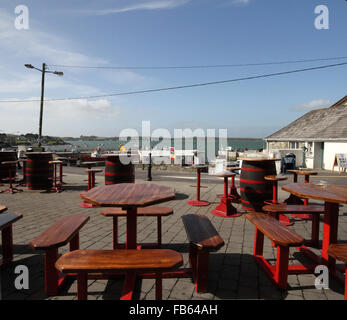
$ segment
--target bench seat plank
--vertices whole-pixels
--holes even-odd
[[[72,215],[63,217],[47,229],[37,237],[30,242],[30,246],[34,249],[48,249],[57,248],[67,244],[79,231],[88,221],[91,218],[87,215],[79,214],[77,215]]]
[[[182,218],[187,235],[189,241],[195,245],[204,249],[211,250],[217,250],[224,245],[224,241],[218,233],[210,221],[206,216],[195,214],[190,214],[182,216]]]
[[[65,254],[58,259],[56,263],[56,268],[63,273],[73,273],[77,272],[94,273],[94,272],[109,273],[123,271],[144,272],[148,271],[152,272],[159,271],[168,271],[183,265],[182,255],[176,251],[165,249],[152,249],[144,250],[128,249],[126,250],[76,250]]]
[[[151,206],[147,207],[141,207],[137,209],[137,216],[167,216],[173,214],[173,209],[169,207]],[[114,207],[116,208],[106,208],[101,211],[101,214],[105,216],[125,216],[127,215],[127,211],[120,208]]]
[[[328,249],[328,255],[337,260],[347,263],[347,244],[331,244]]]
[[[320,214],[324,214],[324,206],[322,205],[267,205],[263,207],[264,211],[276,213],[308,213],[313,214],[315,213]]]
[[[278,245],[287,247],[301,245],[305,239],[292,230],[284,226],[277,220],[267,214],[257,212],[253,212],[246,214],[246,218],[255,225],[257,229],[265,235],[273,242]]]
[[[12,213],[8,213],[6,214],[1,214],[0,217],[0,230],[7,228],[7,227],[23,217],[21,214]]]

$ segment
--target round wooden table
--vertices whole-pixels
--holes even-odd
[[[222,197],[219,205],[213,210],[211,210],[211,214],[215,215],[216,216],[227,218],[228,217],[233,217],[231,218],[237,217],[241,215],[240,213],[237,213],[237,209],[232,205],[231,200],[231,199],[228,194],[228,178],[231,177],[233,178],[236,174],[232,172],[228,171],[227,171],[216,174],[217,177],[223,177],[224,179],[224,193],[223,197]]]
[[[339,280],[344,282],[344,278],[341,274],[335,267],[335,262],[333,258],[329,257],[328,252],[329,245],[337,243],[338,224],[339,204],[347,204],[347,186],[330,184],[325,185],[321,185],[309,183],[292,183],[282,187],[283,190],[295,195],[299,197],[318,200],[325,202],[325,209],[323,226],[323,230],[322,253],[320,258],[310,250],[304,246],[300,248],[303,253],[315,261],[317,265],[324,264],[328,266],[333,276]]]
[[[232,176],[231,181],[230,190],[228,196],[231,197],[231,201],[235,203],[240,203],[241,201],[241,196],[238,194],[237,189],[235,185],[235,176]],[[235,173],[235,171],[237,171],[241,170],[241,167],[229,167],[225,169],[233,173]]]
[[[210,203],[208,201],[204,201],[200,200],[200,187],[201,171],[202,169],[206,169],[208,167],[205,165],[193,165],[192,168],[196,169],[197,173],[197,183],[196,187],[197,189],[197,193],[196,200],[190,200],[186,203],[189,205],[194,206],[208,206]]]
[[[107,207],[120,207],[127,211],[127,216],[126,249],[137,249],[137,207],[144,207],[164,202],[175,199],[175,193],[173,189],[169,187],[153,184],[146,184],[124,183],[122,184],[118,184],[96,187],[86,192],[81,193],[80,195],[83,200],[96,206]]]

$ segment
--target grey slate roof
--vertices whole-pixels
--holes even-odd
[[[334,104],[330,107],[321,109],[313,110],[307,113],[287,126],[265,138],[265,140],[272,141],[310,141],[347,140],[347,94],[346,96]]]

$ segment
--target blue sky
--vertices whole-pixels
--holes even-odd
[[[162,66],[236,64],[347,56],[347,2],[343,0],[280,0],[90,0],[58,1],[28,0],[24,1],[2,0],[0,6],[0,100],[40,99],[41,73],[24,68],[25,62],[40,67],[44,62],[50,65],[117,66]],[[140,129],[142,120],[151,120],[151,130],[158,128],[228,129],[228,137],[265,137],[314,108],[326,107],[346,95],[346,66],[335,68],[270,78],[196,88],[123,96],[68,101],[46,102],[44,111],[43,134],[65,136],[95,135],[102,136],[116,136],[124,128]],[[342,60],[280,65],[206,69],[143,70],[104,70],[49,67],[64,72],[64,76],[46,75],[45,97],[50,98],[82,97],[223,80],[342,62]],[[21,133],[38,132],[39,102],[16,103],[0,103],[0,132]],[[314,25],[316,6],[324,4],[329,7],[329,30],[317,30]],[[14,25],[16,6],[23,4],[29,8],[29,30],[17,30]]]

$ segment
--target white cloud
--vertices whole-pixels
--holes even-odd
[[[232,0],[232,3],[235,4],[240,4],[245,5],[249,3],[250,3],[251,0]]]
[[[93,15],[102,15],[122,13],[131,11],[140,10],[155,10],[172,9],[186,4],[190,2],[192,0],[162,0],[160,1],[148,1],[127,6],[123,7],[105,9],[101,10],[93,10],[83,11],[86,13]]]
[[[47,32],[35,29],[31,26],[29,30],[17,30],[14,26],[13,17],[6,12],[0,9],[0,41],[2,50],[2,54],[9,53],[17,58],[22,56],[36,58],[54,64],[87,64],[91,63],[96,64],[106,64],[106,60],[94,57],[90,57],[77,51],[64,49],[73,47],[73,43],[66,39]]]
[[[293,108],[293,111],[309,111],[315,109],[326,108],[330,106],[332,104],[330,100],[322,99],[318,99],[316,100],[312,100],[306,103],[301,104],[297,105]]]
[[[84,99],[77,100],[45,101],[43,112],[43,125],[44,129],[42,134],[66,136],[73,134],[79,136],[82,130],[88,131],[93,130],[96,125],[98,126],[106,121],[111,121],[115,119],[121,114],[122,108],[113,104],[108,99],[100,99],[92,101]],[[33,132],[37,132],[38,128],[39,113],[40,107],[39,97],[33,97],[26,100],[39,100],[32,102],[22,102],[0,103],[0,108],[1,130],[4,132],[12,132],[19,129],[21,133]]]

